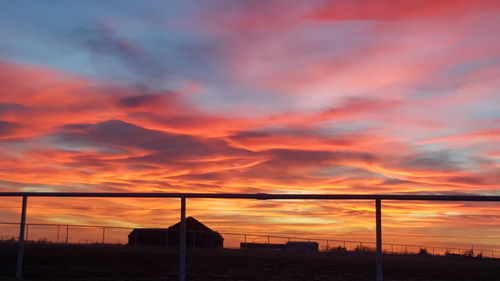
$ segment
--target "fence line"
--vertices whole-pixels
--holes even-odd
[[[361,246],[368,245],[376,245],[376,242],[370,241],[349,240],[341,239],[314,238],[308,237],[286,236],[282,236],[271,234],[261,234],[234,232],[218,232],[219,234],[226,235],[242,236],[244,242],[247,242],[247,237],[256,237],[267,238],[268,243],[271,238],[277,239],[305,241],[325,242],[326,246],[325,250],[330,250],[330,241],[334,245],[347,249],[347,243]],[[58,227],[58,234],[56,240],[55,240],[57,244],[59,241],[59,233],[61,227],[68,229],[69,227],[76,228],[88,228],[101,229],[102,233],[102,237],[100,240],[78,239],[79,243],[92,244],[120,244],[118,243],[106,243],[106,231],[114,229],[133,230],[134,227],[99,225],[60,224],[38,223],[26,223],[26,235],[25,240],[29,242],[29,236],[30,226],[39,226]],[[409,246],[411,248],[417,249],[417,253],[421,249],[432,250],[432,254],[435,254],[435,250],[452,251],[456,251],[459,253],[465,253],[471,250],[478,252],[493,258],[499,256],[500,251],[496,250],[476,248],[466,248],[452,247],[410,244],[388,243],[383,243],[382,246],[387,248],[390,247],[390,250],[385,250],[386,253],[401,253],[398,251],[394,251],[394,247],[401,247],[405,249],[404,253],[414,253],[414,251],[408,251]],[[0,222],[0,225],[19,225],[19,223],[11,222]],[[201,233],[204,231],[199,231],[187,230],[188,233]],[[66,240],[65,244],[68,244],[68,240]],[[51,243],[51,240],[46,241]]]
[[[16,275],[17,279],[22,277],[22,268],[24,256],[24,246],[26,221],[27,197],[89,197],[96,198],[100,197],[105,198],[180,198],[180,214],[181,222],[180,228],[179,266],[180,264],[179,277],[179,281],[185,281],[186,235],[186,198],[224,199],[245,199],[268,200],[367,200],[374,201],[375,205],[376,237],[376,281],[383,281],[382,238],[382,200],[423,201],[467,201],[490,202],[500,202],[500,196],[474,195],[357,195],[344,194],[342,195],[318,194],[267,194],[263,193],[251,194],[219,193],[98,193],[44,192],[0,192],[0,197],[22,197],[22,209],[19,240],[19,248],[17,262]]]

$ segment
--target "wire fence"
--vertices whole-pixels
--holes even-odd
[[[135,228],[126,226],[87,225],[67,224],[26,223],[26,241],[44,243],[81,244],[112,244],[119,245],[128,244],[128,235]],[[217,232],[224,237],[224,248],[239,248],[242,243],[254,243],[271,244],[293,242],[317,242],[320,251],[332,251],[336,250],[357,251],[374,251],[377,242],[371,241],[367,241],[291,236],[268,234],[245,233],[233,232]],[[475,248],[472,245],[471,248],[450,247],[444,246],[389,243],[382,243],[383,252],[393,254],[414,254],[423,253],[435,255],[470,255],[494,258],[500,258],[500,251],[495,249]],[[19,223],[13,222],[0,222],[0,241],[17,241],[17,232],[19,228]],[[191,241],[187,241],[190,247],[197,248],[196,238]],[[187,230],[188,237],[197,237],[189,233],[202,233],[202,231]]]

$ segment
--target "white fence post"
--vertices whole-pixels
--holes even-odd
[[[27,200],[28,196],[24,195],[22,198],[22,208],[21,217],[20,230],[18,248],[17,266],[16,269],[16,278],[22,278],[22,272],[24,255],[25,233],[26,220]]]
[[[185,281],[186,279],[186,197],[181,197],[181,213],[180,217],[181,221],[180,228],[180,242],[179,247],[180,251],[179,270],[179,280],[181,281]]]
[[[382,228],[381,207],[381,199],[376,199],[376,280],[378,281],[382,281],[383,279],[383,269],[382,248]]]

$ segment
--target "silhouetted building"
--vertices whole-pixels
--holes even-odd
[[[128,244],[131,245],[147,246],[168,247],[178,247],[180,239],[180,222],[167,228],[138,228],[133,230],[128,236]],[[186,243],[188,248],[223,248],[223,238],[219,233],[214,231],[192,217],[188,217],[186,220]]]
[[[240,243],[240,249],[255,250],[267,249],[268,250],[277,250],[281,251],[285,249],[285,244],[280,244],[260,243],[242,243],[244,242]]]
[[[270,250],[280,251],[299,252],[318,252],[319,246],[317,242],[288,242],[285,244],[281,244],[259,243],[240,243],[240,249],[253,250],[263,250],[261,249]]]
[[[318,252],[319,248],[319,244],[316,242],[287,242],[285,245],[285,251],[298,252]]]
[[[152,228],[135,228],[128,236],[128,245],[132,245],[137,246],[137,245],[144,246],[160,246],[164,247],[168,246],[169,236],[168,229]]]

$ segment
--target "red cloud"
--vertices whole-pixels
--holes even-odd
[[[468,14],[476,12],[487,11],[500,8],[498,1],[492,0],[477,1],[475,0],[443,0],[439,1],[429,0],[408,0],[404,1],[394,0],[376,0],[372,1],[356,0],[344,1],[328,0],[326,4],[316,10],[309,18],[319,20],[399,20],[421,18],[435,18],[452,16],[459,17],[466,13]]]

